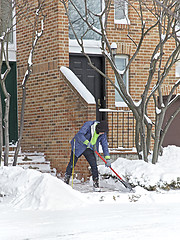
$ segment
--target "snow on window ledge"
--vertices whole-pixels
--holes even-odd
[[[121,20],[115,19],[114,18],[114,23],[117,24],[131,25],[130,24],[130,20],[127,18],[123,19],[119,19]]]
[[[115,106],[118,107],[128,107],[126,103],[124,102],[115,102]]]
[[[89,104],[96,104],[94,96],[93,96],[85,86],[80,80],[69,68],[62,66],[60,69],[60,70],[62,73],[70,83],[77,91],[85,101]]]

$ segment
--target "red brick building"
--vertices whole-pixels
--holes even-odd
[[[62,4],[59,0],[46,0],[44,12],[47,14],[44,26],[44,33],[35,51],[33,72],[27,84],[27,96],[25,118],[25,124],[22,147],[24,151],[35,151],[45,153],[46,159],[51,161],[52,168],[56,168],[58,172],[64,173],[66,167],[69,160],[70,152],[70,146],[69,142],[85,121],[96,119],[101,119],[105,118],[105,114],[99,113],[98,108],[109,108],[115,110],[128,110],[121,98],[115,93],[115,89],[98,74],[90,68],[85,57],[81,55],[81,51],[73,37],[72,32],[69,32],[68,20]],[[123,66],[135,50],[135,45],[127,36],[128,32],[132,35],[134,40],[138,42],[140,35],[138,34],[139,24],[136,12],[124,2],[124,11],[118,13],[118,9],[114,4],[109,14],[107,29],[107,34],[111,42],[117,43],[117,53],[115,60],[120,70],[123,70]],[[135,100],[139,100],[145,85],[149,68],[150,57],[157,41],[157,28],[151,36],[147,39],[140,52],[137,58],[132,64],[129,71],[126,76],[126,84],[129,92]],[[18,86],[18,107],[20,111],[21,95],[21,82],[25,73],[28,55],[31,47],[31,27],[27,19],[24,19],[18,24],[16,33],[17,43],[17,64]],[[90,34],[85,41],[87,51],[96,65],[110,77],[115,80],[113,72],[101,54],[99,37]],[[94,96],[96,103],[88,103],[72,84],[71,84],[60,70],[62,66],[69,67],[90,91]],[[89,172],[87,162],[85,165],[83,157],[77,164],[76,171],[86,177]],[[163,94],[166,95],[171,87],[172,81],[176,81],[175,72],[174,67],[163,88]],[[99,12],[103,4],[99,1],[95,1],[95,6]],[[33,6],[29,16],[31,16],[37,3],[32,1]],[[170,45],[166,51],[172,51],[174,45]]]

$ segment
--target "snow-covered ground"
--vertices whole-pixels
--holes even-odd
[[[124,178],[127,177],[132,185],[134,185],[135,193],[129,191],[118,181],[112,177],[110,170],[101,165],[99,168],[100,173],[108,175],[110,177],[105,179],[101,176],[100,183],[103,192],[92,192],[92,180],[83,184],[79,180],[74,180],[73,187],[64,184],[62,180],[45,173],[43,174],[35,170],[18,167],[0,167],[0,240],[53,240],[57,239],[68,240],[102,240],[110,239],[135,240],[148,240],[156,239],[160,240],[179,239],[180,231],[179,227],[180,221],[180,192],[178,189],[180,178],[180,148],[174,146],[170,146],[164,149],[164,155],[159,158],[158,164],[154,165],[142,161],[130,160],[120,158],[111,165],[119,175]],[[168,190],[170,185],[178,188],[175,190]],[[149,191],[146,189],[155,189],[155,191]]]

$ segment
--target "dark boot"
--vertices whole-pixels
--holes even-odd
[[[69,184],[70,179],[70,175],[65,174],[64,181],[66,184]]]
[[[99,179],[97,178],[96,177],[93,181],[93,188],[95,192],[99,192],[100,191],[99,184]]]

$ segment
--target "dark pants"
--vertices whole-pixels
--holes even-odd
[[[96,158],[94,153],[91,149],[88,148],[83,152],[82,156],[83,154],[91,167],[92,174],[93,180],[98,179],[98,172]],[[72,172],[73,164],[73,151],[71,151],[70,161],[67,167],[66,171],[66,175],[67,175],[71,176]],[[78,160],[78,156],[77,158],[74,154],[74,168]]]

